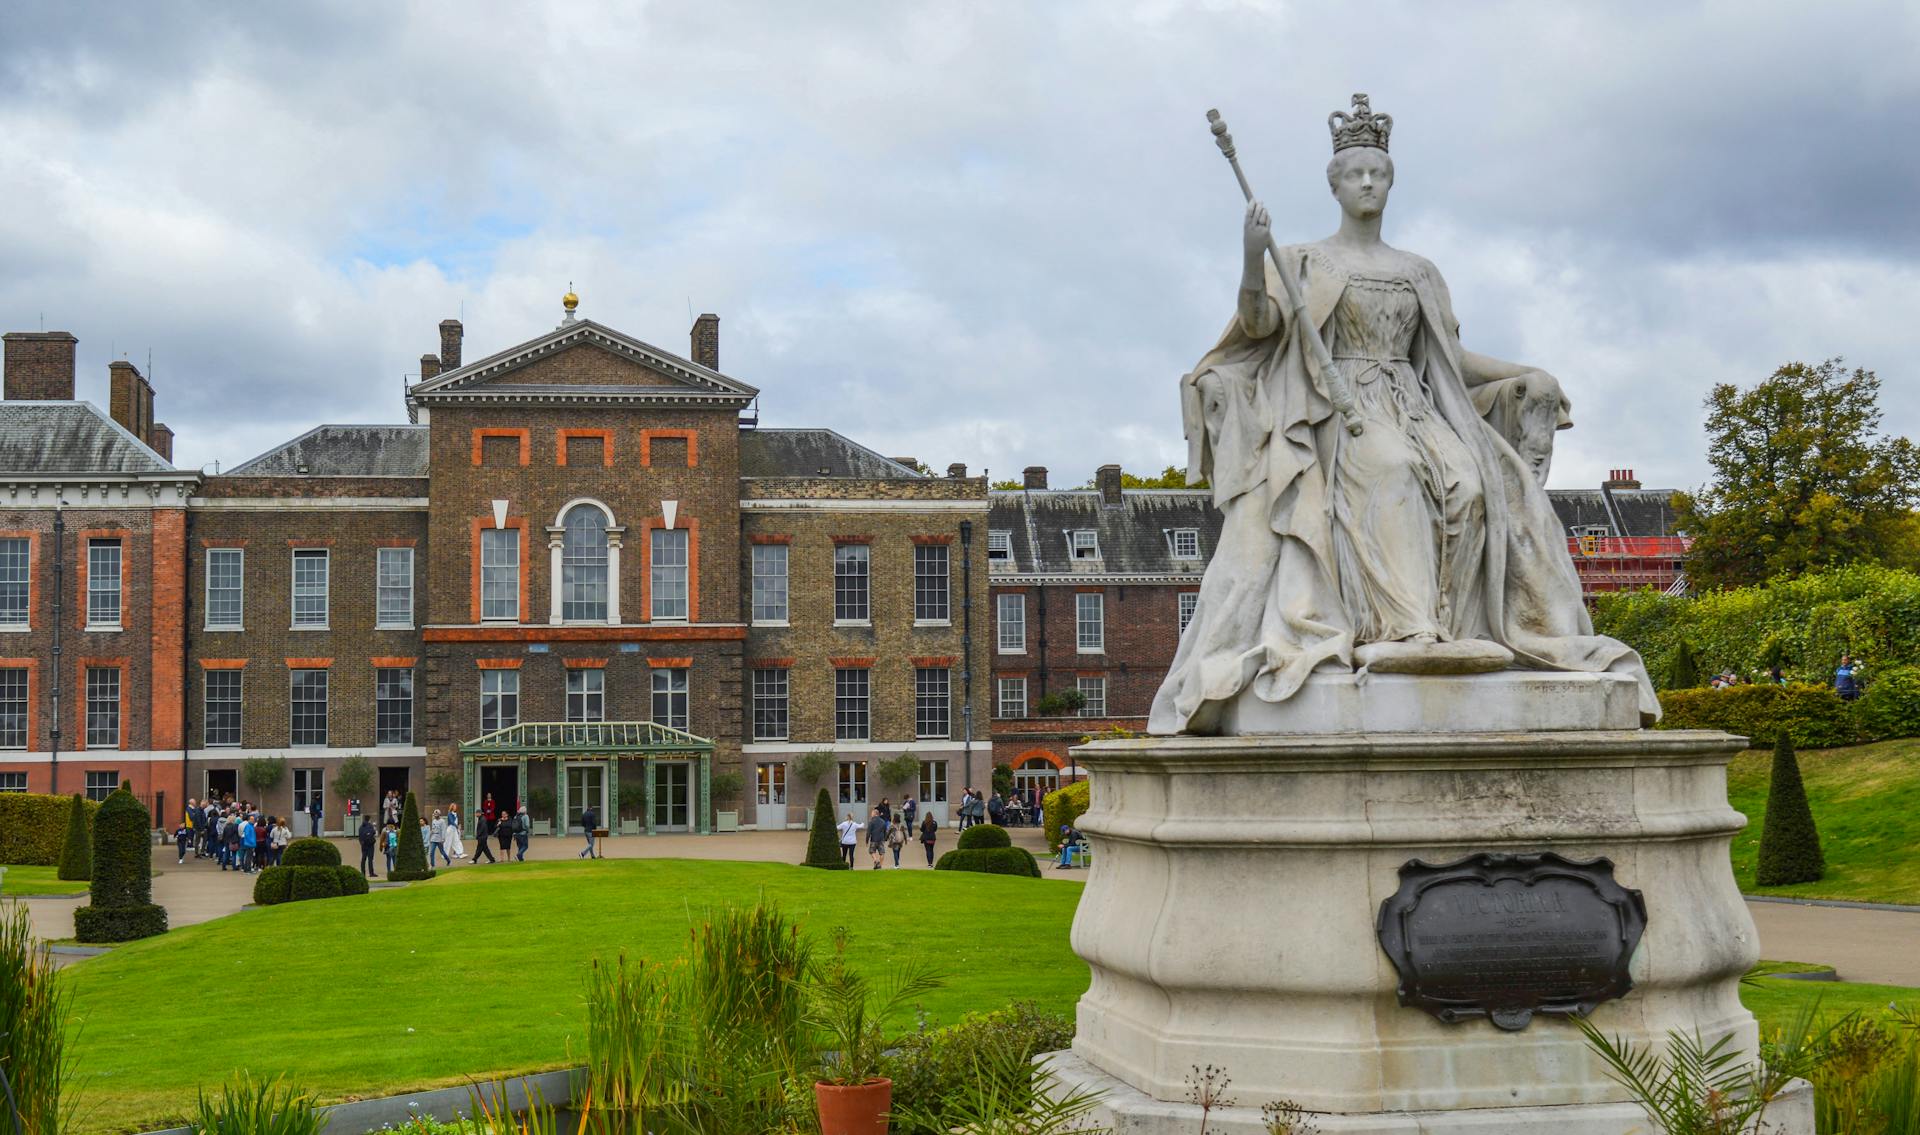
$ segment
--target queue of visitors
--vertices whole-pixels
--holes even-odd
[[[278,864],[283,851],[293,838],[285,818],[261,814],[258,809],[244,801],[204,802],[190,798],[174,833],[177,863],[184,864],[190,852],[196,859],[210,858],[218,862],[220,869],[249,873]]]

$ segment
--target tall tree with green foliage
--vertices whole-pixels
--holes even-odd
[[[86,881],[92,878],[92,863],[91,832],[87,819],[84,797],[76,792],[71,799],[67,829],[57,871],[58,879],[74,881]]]
[[[1816,881],[1824,876],[1824,857],[1789,732],[1782,729],[1776,741],[1755,876],[1759,886],[1777,886]]]
[[[1880,436],[1879,380],[1872,370],[1846,370],[1837,357],[1816,365],[1789,363],[1751,389],[1716,384],[1706,402],[1712,482],[1697,494],[1675,493],[1676,528],[1694,538],[1686,570],[1695,585],[1710,588],[1739,586],[1861,560],[1881,562],[1900,557],[1910,544],[1911,512],[1920,497],[1920,452],[1907,438]]]
[[[834,817],[834,805],[828,790],[823,787],[819,791],[813,813],[806,855],[802,866],[831,870],[849,869],[850,865],[841,856],[836,823]]]

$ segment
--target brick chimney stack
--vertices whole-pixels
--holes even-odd
[[[461,321],[449,319],[441,321],[439,325],[440,337],[440,348],[439,357],[441,368],[447,371],[457,370],[461,365],[463,329]]]
[[[1610,469],[1609,479],[1605,483],[1603,487],[1610,490],[1637,490],[1641,488],[1641,482],[1635,478],[1634,469]]]
[[[440,373],[441,365],[439,356],[431,354],[424,354],[420,360],[420,380],[424,382],[435,377]]]
[[[1028,466],[1023,471],[1023,487],[1028,490],[1046,490],[1048,486],[1048,469],[1043,466]]]
[[[719,318],[717,314],[703,313],[696,318],[691,330],[691,357],[694,362],[713,370],[719,370]]]
[[[153,427],[151,439],[149,443],[151,448],[170,464],[172,463],[172,454],[174,434],[172,430],[163,423],[156,423]]]
[[[1095,481],[1105,505],[1119,505],[1122,501],[1122,469],[1118,464],[1108,464],[1097,468]]]
[[[109,407],[111,418],[143,443],[150,444],[154,425],[153,412],[153,389],[150,383],[129,360],[114,360],[109,365],[110,392]]]
[[[0,337],[4,342],[4,397],[8,400],[47,400],[70,401],[75,399],[75,364],[77,340],[69,331],[46,332],[10,332]]]
[[[955,479],[964,479],[967,475],[967,466],[963,463],[953,463],[948,466],[947,472],[949,477]]]

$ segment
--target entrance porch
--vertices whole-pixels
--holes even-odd
[[[711,766],[714,743],[687,732],[651,722],[598,722],[590,723],[521,723],[460,744],[467,833],[472,834],[484,800],[490,794],[502,814],[510,814],[522,803],[528,803],[537,833],[580,834],[583,811],[590,807],[596,810],[601,828],[621,833],[621,784],[639,781],[640,824],[628,826],[650,835],[663,832],[710,833],[712,829]],[[553,795],[551,807],[536,808],[529,802],[543,789]]]

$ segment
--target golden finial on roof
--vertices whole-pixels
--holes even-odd
[[[576,322],[576,310],[579,303],[579,297],[573,292],[571,282],[569,282],[569,289],[562,299],[563,308],[565,312],[562,326]]]

